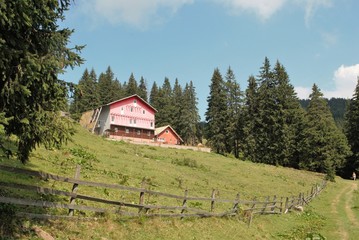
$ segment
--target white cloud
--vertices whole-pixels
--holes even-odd
[[[324,96],[327,98],[337,97],[346,98],[351,98],[353,95],[357,82],[357,78],[359,75],[359,64],[355,64],[357,65],[347,66],[341,65],[334,73],[334,78],[333,78],[335,86],[335,90],[331,91],[323,91]]]
[[[324,97],[329,99],[334,97],[335,98],[352,98],[357,83],[357,79],[359,75],[359,64],[355,64],[357,65],[347,66],[342,65],[334,72],[333,81],[335,86],[335,90],[322,90]],[[311,93],[311,88],[301,87],[295,87],[297,94],[300,99],[304,99],[309,98],[309,94]],[[320,89],[320,84],[318,84],[318,85]]]
[[[200,0],[78,0],[78,4],[86,15],[90,16],[95,25],[104,22],[110,23],[115,25],[122,24],[133,26],[140,29],[144,29],[150,26],[163,23],[185,5],[194,3],[195,1],[200,2]],[[253,14],[264,21],[270,18],[277,12],[282,9],[285,4],[292,3],[297,7],[305,8],[305,22],[308,27],[310,22],[317,10],[323,7],[328,7],[332,6],[332,0],[201,0],[207,2],[214,2],[227,8],[230,14],[237,15],[246,12]]]
[[[89,14],[96,23],[100,22],[104,20],[113,24],[118,24],[122,23],[137,27],[138,28],[145,28],[151,25],[164,22],[166,18],[171,16],[177,12],[182,7],[187,4],[191,4],[194,0],[87,0],[83,0],[82,5],[83,9]]]
[[[320,7],[331,7],[332,5],[332,0],[297,0],[298,3],[304,4],[305,10],[305,18],[304,16],[306,26],[309,27],[311,19],[312,19],[316,12]]]
[[[217,2],[229,8],[231,14],[238,14],[244,11],[248,12],[255,13],[260,19],[265,20],[269,18],[282,7],[287,0],[270,0],[272,1],[264,0],[214,0]]]

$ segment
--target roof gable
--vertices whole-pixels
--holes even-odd
[[[105,106],[109,106],[119,102],[121,102],[131,98],[135,98],[141,101],[149,107],[155,111],[153,112],[158,112],[155,108],[151,106],[148,102],[141,98],[139,95],[135,94],[130,96],[114,101],[104,105]]]

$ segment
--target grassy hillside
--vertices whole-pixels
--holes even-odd
[[[237,193],[241,194],[241,199],[251,199],[256,196],[289,196],[308,191],[314,183],[318,183],[322,180],[323,175],[315,173],[253,163],[225,157],[211,153],[196,152],[191,150],[183,150],[135,145],[123,142],[110,141],[91,134],[78,126],[78,132],[68,144],[59,150],[47,150],[40,148],[31,155],[30,162],[23,167],[16,159],[7,160],[1,156],[0,164],[27,168],[73,177],[76,164],[80,164],[82,168],[80,178],[85,180],[119,184],[136,187],[140,187],[142,180],[146,181],[148,186],[153,190],[182,195],[187,188],[190,196],[209,197],[213,189],[219,190],[219,198],[234,199]],[[250,229],[243,221],[236,218],[181,219],[127,219],[116,216],[107,216],[103,219],[89,222],[83,221],[78,222],[62,221],[39,222],[35,221],[20,221],[16,223],[26,227],[16,230],[19,238],[26,239],[30,237],[36,239],[31,227],[37,224],[59,239],[193,239],[287,239],[291,237],[301,239],[311,233],[318,233],[325,230],[324,216],[310,206],[304,214],[287,214],[279,216],[256,216]],[[134,196],[121,192],[93,189],[80,186],[78,192],[82,194],[89,194],[108,199],[132,201],[138,201],[138,195]],[[35,179],[23,177],[15,177],[11,174],[1,172],[0,181],[14,181],[20,183],[34,183]],[[22,195],[26,192],[11,192],[1,188],[0,195]],[[45,186],[52,186],[56,183],[47,181],[35,182]],[[70,190],[68,185],[55,184],[57,189]],[[330,189],[334,184],[329,184],[328,195]],[[154,197],[151,201],[161,201]],[[321,197],[312,204],[320,201]],[[62,199],[65,203],[69,199]]]

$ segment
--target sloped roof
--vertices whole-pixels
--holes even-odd
[[[139,99],[151,108],[156,112],[158,112],[157,109],[156,109],[153,107],[146,101],[139,96],[140,95],[135,94],[115,101],[109,103],[102,106],[108,106],[118,102],[126,100],[130,98],[135,97]]]
[[[169,125],[165,125],[167,126],[163,126],[161,127],[155,128],[155,136],[157,136],[167,129],[168,128],[170,128],[174,133],[180,140],[181,141],[183,142],[182,138],[178,135],[176,131]]]

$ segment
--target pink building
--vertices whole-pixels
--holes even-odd
[[[92,131],[100,135],[109,135],[110,137],[121,138],[137,138],[147,140],[154,140],[155,122],[155,113],[158,111],[140,97],[137,95],[133,95],[107,104],[95,110],[91,120],[96,122]]]

